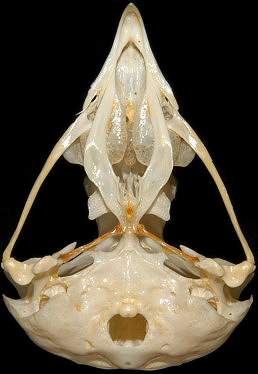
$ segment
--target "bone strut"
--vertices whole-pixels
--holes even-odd
[[[215,166],[214,165],[209,153],[204,145],[198,136],[185,120],[177,113],[172,120],[168,122],[168,127],[174,131],[187,142],[198,155],[201,159],[205,165],[212,177],[219,191],[229,215],[232,223],[244,250],[247,259],[250,263],[254,264],[254,257],[252,252],[244,236],[240,227],[236,216],[230,199],[225,186]]]
[[[62,260],[65,263],[71,260],[84,252],[88,250],[91,250],[95,248],[97,244],[101,243],[102,241],[107,239],[111,237],[122,235],[123,231],[122,230],[121,225],[118,225],[113,228],[113,230],[104,234],[91,242],[74,249],[70,252],[63,254],[61,254],[58,258]]]
[[[76,363],[104,369],[123,369],[151,371],[179,365],[204,356],[221,346],[247,314],[253,299],[239,300],[240,293],[252,278],[255,268],[253,255],[242,233],[225,187],[206,148],[189,124],[179,115],[177,103],[172,90],[159,68],[151,49],[140,13],[131,2],[122,15],[112,48],[98,76],[89,89],[82,112],[55,145],[29,194],[16,229],[3,255],[2,267],[19,294],[15,299],[2,295],[9,311],[33,342],[47,351]],[[177,184],[173,167],[186,167],[198,154],[216,184],[245,253],[247,260],[235,264],[220,258],[210,258],[182,244],[178,249],[163,240],[164,225],[170,218],[170,206],[176,196]],[[99,236],[94,240],[76,248],[76,237],[66,246],[52,251],[54,243],[49,236],[48,254],[19,261],[10,255],[41,185],[61,155],[70,163],[80,165],[84,172],[84,185],[88,199],[88,220],[96,220]],[[79,214],[72,216],[66,209],[69,197],[65,196],[59,214],[70,220],[80,220]],[[35,366],[28,355],[23,364]],[[85,216],[83,234],[87,235],[87,220]],[[88,51],[88,58],[94,58],[94,51]],[[157,25],[155,17],[148,26]],[[41,216],[39,224],[45,234]],[[205,245],[212,244],[212,238]],[[95,23],[99,27],[97,17]]]
[[[85,114],[82,112],[80,116],[76,120],[66,131],[57,143],[50,154],[34,184],[31,190],[24,207],[16,229],[10,241],[3,254],[3,262],[7,260],[11,257],[12,250],[19,235],[40,188],[44,181],[56,162],[70,145],[83,133],[89,131],[89,121],[85,118]]]
[[[158,237],[145,229],[144,225],[140,224],[136,227],[135,233],[139,236],[148,237],[160,244],[164,249],[165,252],[169,253],[173,253],[181,257],[191,264],[195,264],[194,263],[199,261],[199,257],[193,256],[188,255],[182,251],[175,247],[168,244],[163,240]]]

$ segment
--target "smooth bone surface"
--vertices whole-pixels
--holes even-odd
[[[4,300],[10,312],[37,345],[48,351],[78,363],[105,369],[123,368],[127,369],[152,370],[181,364],[208,354],[221,346],[247,313],[252,303],[252,298],[240,302],[238,298],[242,290],[252,278],[255,268],[253,255],[241,230],[225,186],[212,161],[208,151],[196,133],[179,113],[177,103],[171,88],[162,74],[152,53],[140,13],[133,4],[129,4],[122,15],[112,48],[99,75],[90,88],[81,112],[74,123],[68,128],[52,150],[28,197],[16,229],[3,255],[2,267],[19,292],[20,299],[16,300],[4,296]],[[71,163],[82,165],[85,172],[85,187],[88,197],[89,219],[96,219],[99,232],[99,237],[89,243],[79,247],[72,243],[53,254],[20,262],[12,257],[12,250],[42,184],[57,161],[62,155]],[[173,172],[175,167],[186,167],[193,159],[195,155],[199,156],[215,182],[245,254],[245,259],[237,265],[219,258],[209,258],[183,245],[179,249],[165,242],[163,238],[164,225],[170,218],[170,206],[176,195],[177,185]]]

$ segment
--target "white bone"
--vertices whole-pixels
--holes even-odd
[[[147,212],[148,214],[152,214],[157,216],[164,220],[164,221],[168,221],[170,219],[170,215],[169,213],[171,201],[168,198],[164,192],[161,193],[160,192],[155,201],[148,211]]]
[[[21,299],[14,300],[4,296],[4,300],[10,312],[37,345],[53,353],[80,363],[102,368],[118,368],[152,370],[180,364],[212,352],[223,343],[248,312],[253,299],[238,301],[238,295],[252,277],[255,268],[253,255],[242,233],[226,190],[206,148],[194,131],[178,112],[178,107],[171,89],[159,69],[151,50],[140,14],[134,4],[129,4],[123,13],[111,51],[99,75],[91,87],[85,100],[82,112],[57,143],[46,162],[29,195],[17,227],[3,255],[2,267],[19,292]],[[63,154],[69,162],[82,165],[87,175],[85,186],[88,195],[89,219],[96,219],[100,236],[92,242],[78,248],[74,242],[52,255],[20,262],[11,257],[11,252],[40,187],[57,160]],[[187,247],[174,248],[163,241],[162,234],[165,221],[170,219],[169,209],[176,192],[176,183],[172,174],[174,166],[187,166],[196,154],[200,157],[216,183],[247,258],[238,265],[216,258],[208,258]]]
[[[105,204],[103,200],[99,191],[95,191],[89,198],[88,201],[89,215],[89,219],[92,220],[93,220],[103,215],[104,214],[108,213],[108,209]]]
[[[7,247],[4,252],[3,257],[4,261],[10,258],[13,247],[19,235],[25,221],[33,203],[40,188],[45,179],[56,162],[70,145],[79,137],[84,133],[89,131],[90,122],[88,120],[84,112],[83,111],[76,120],[67,130],[61,138],[57,143],[49,156],[30,193],[25,205],[18,224],[16,229]]]

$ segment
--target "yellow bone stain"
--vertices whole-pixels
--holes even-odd
[[[145,229],[144,225],[140,224],[138,224],[136,229],[135,231],[136,235],[141,236],[148,237],[157,242],[161,245],[165,253],[173,253],[178,255],[183,258],[188,262],[192,264],[193,264],[198,261],[199,261],[198,257],[188,255],[181,250],[175,247],[168,244],[164,241],[155,235]]]
[[[191,264],[193,264],[198,261],[199,261],[198,257],[188,255],[181,250],[168,244],[164,241],[155,235],[145,229],[144,225],[139,224],[133,229],[134,235],[142,237],[148,237],[153,240],[157,242],[161,245],[164,252],[168,254],[171,253],[178,255]],[[102,235],[96,239],[89,243],[79,247],[67,253],[59,255],[59,258],[65,263],[76,257],[85,251],[94,249],[96,245],[110,237],[119,236],[125,232],[127,228],[124,230],[120,224],[115,226],[112,230]],[[133,208],[128,205],[126,212],[128,216],[133,215]]]
[[[128,126],[133,127],[134,123],[135,111],[134,104],[131,102],[129,102],[126,107],[126,117],[128,118],[127,125]]]
[[[65,263],[76,257],[85,251],[94,249],[96,245],[100,243],[108,238],[115,236],[122,235],[123,231],[121,226],[120,224],[115,226],[114,227],[114,228],[110,231],[102,235],[96,239],[91,242],[81,246],[67,253],[63,254],[62,254],[57,258],[63,260],[64,264]]]

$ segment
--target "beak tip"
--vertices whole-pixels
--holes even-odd
[[[139,12],[136,6],[135,6],[132,2],[128,4],[124,11],[125,16],[130,13],[134,13],[139,14]]]

